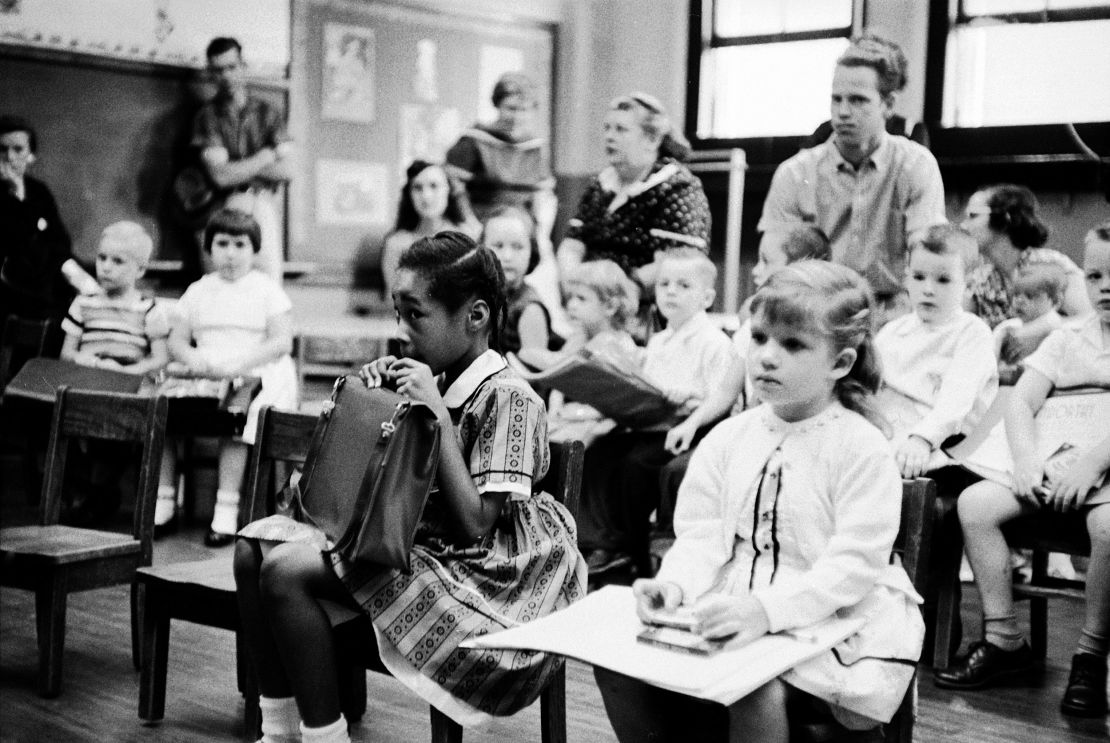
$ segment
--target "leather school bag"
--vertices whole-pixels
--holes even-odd
[[[411,572],[409,560],[415,533],[436,475],[441,433],[435,415],[427,405],[382,388],[368,388],[358,376],[350,375],[337,379],[330,401],[326,403],[314,430],[299,487],[300,508],[303,518],[323,531],[334,546],[329,550],[352,562],[367,561]]]

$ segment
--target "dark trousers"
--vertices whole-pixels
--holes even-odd
[[[578,520],[580,544],[584,550],[601,548],[629,553],[640,568],[651,566],[648,554],[651,514],[659,505],[659,472],[674,457],[663,448],[666,432],[621,431],[611,433],[599,439],[586,452],[584,467],[582,497]]]

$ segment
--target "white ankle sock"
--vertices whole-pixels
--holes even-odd
[[[159,486],[157,493],[157,498],[155,508],[154,523],[159,526],[163,525],[170,521],[174,515],[176,510],[176,487],[169,485],[165,486]]]
[[[301,739],[300,730],[300,715],[293,697],[281,698],[272,698],[261,696],[258,701],[262,719],[261,725],[262,737],[259,743],[300,743]]]
[[[234,534],[237,530],[240,494],[236,491],[220,489],[217,494],[211,528],[214,532],[225,534]]]
[[[346,718],[341,714],[339,718],[331,724],[314,728],[306,726],[303,722],[299,724],[303,743],[350,743]]]

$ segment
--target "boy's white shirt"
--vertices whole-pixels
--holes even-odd
[[[876,347],[882,363],[884,388],[879,398],[880,406],[894,421],[896,445],[903,437],[915,435],[925,439],[935,449],[947,438],[958,433],[969,433],[993,402],[998,390],[998,371],[991,331],[984,321],[971,313],[960,309],[946,322],[933,325],[923,323],[915,312],[890,321],[876,335]],[[909,405],[894,404],[890,391],[906,399]]]
[[[721,385],[736,353],[728,337],[710,320],[705,310],[697,312],[678,327],[669,327],[651,337],[646,348],[641,373],[648,381],[665,390],[680,390],[702,400],[710,391]]]

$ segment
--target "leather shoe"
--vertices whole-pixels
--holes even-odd
[[[620,568],[628,566],[633,562],[628,554],[621,552],[612,552],[606,549],[599,548],[590,552],[586,559],[589,576],[596,576]]]
[[[1030,646],[1025,641],[1019,649],[1007,651],[985,641],[978,641],[971,646],[967,655],[948,668],[934,671],[934,684],[940,688],[959,689],[978,689],[996,685],[1010,678],[1027,675],[1036,669]]]
[[[204,543],[206,547],[216,548],[228,546],[234,541],[236,535],[217,532],[211,529],[204,538]]]
[[[1060,706],[1061,712],[1068,715],[1083,717],[1100,717],[1107,714],[1108,708],[1106,691],[1107,681],[1107,658],[1088,653],[1077,653],[1073,657],[1069,681]]]
[[[163,524],[155,524],[153,534],[155,540],[163,538],[178,531],[179,527],[179,522],[176,514]]]

